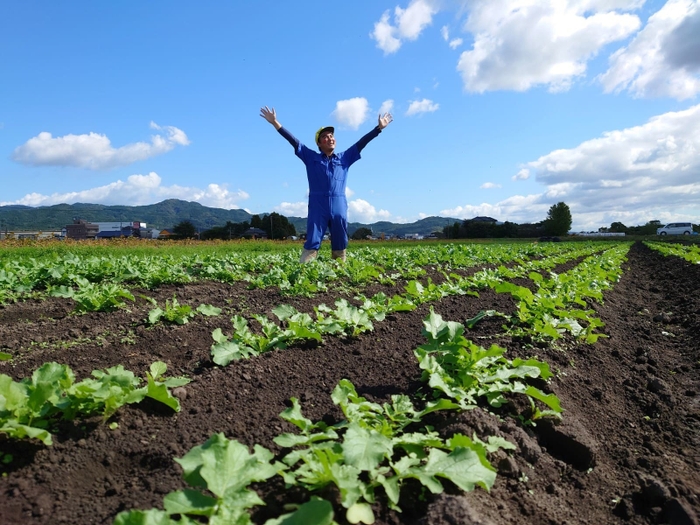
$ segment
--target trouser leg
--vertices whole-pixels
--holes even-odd
[[[307,237],[304,246],[304,250],[319,250],[324,235],[328,226],[329,214],[327,204],[317,197],[309,199],[307,223]]]
[[[333,251],[342,252],[348,247],[347,220],[347,203],[345,197],[335,197],[331,199],[331,218],[330,222],[331,240],[331,247]]]

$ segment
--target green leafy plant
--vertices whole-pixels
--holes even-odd
[[[94,379],[88,378],[76,383],[74,374],[68,366],[55,363],[47,363],[35,370],[31,377],[18,382],[5,375],[0,375],[0,432],[17,439],[35,438],[47,445],[52,445],[52,438],[47,429],[54,418],[74,419],[79,416],[102,414],[105,421],[125,404],[137,403],[148,397],[165,404],[176,411],[180,410],[179,401],[171,395],[170,389],[190,382],[185,377],[163,378],[168,366],[161,362],[154,362],[146,373],[146,384],[141,386],[142,381],[120,365],[92,372]]]
[[[170,323],[184,325],[198,313],[207,316],[215,316],[220,315],[221,309],[211,305],[201,304],[194,310],[188,305],[181,305],[174,294],[172,301],[166,300],[164,309],[159,307],[154,299],[145,296],[141,296],[156,306],[148,312],[148,322],[152,325],[157,323],[161,320]]]
[[[528,384],[527,380],[538,379],[546,380],[553,377],[548,364],[534,359],[523,360],[518,358],[510,361],[504,357],[505,349],[496,345],[484,349],[463,337],[464,327],[460,323],[443,321],[442,317],[431,310],[424,322],[423,335],[428,339],[427,343],[417,348],[414,352],[423,371],[423,378],[433,388],[449,398],[453,399],[464,409],[474,408],[480,398],[484,398],[491,406],[498,407],[506,402],[505,394],[513,393],[527,396],[533,409],[532,420],[547,416],[559,417],[562,410],[556,394],[546,394],[536,387]],[[536,400],[548,406],[547,410],[539,410],[535,404]]]
[[[219,433],[214,435],[202,445],[194,447],[184,457],[175,460],[183,468],[183,478],[192,488],[171,492],[163,500],[164,510],[153,509],[144,511],[134,510],[118,514],[113,525],[141,525],[192,524],[204,522],[213,525],[252,525],[249,513],[251,507],[265,504],[249,486],[253,483],[267,480],[285,469],[284,465],[273,460],[273,454],[262,446],[256,445],[251,454],[246,446]],[[305,508],[305,513],[313,510],[324,518],[326,523],[330,523],[327,519],[328,505],[320,505],[326,512],[319,512],[318,508]]]
[[[495,479],[495,471],[487,459],[488,448],[481,442],[463,439],[446,444],[434,431],[405,432],[407,426],[419,423],[424,415],[432,411],[457,408],[457,404],[445,399],[431,403],[422,410],[416,410],[408,397],[401,395],[392,396],[392,401],[383,405],[370,402],[358,395],[352,383],[343,379],[333,391],[332,398],[346,416],[346,420],[330,427],[322,421],[315,423],[304,417],[297,399],[292,398],[292,406],[280,415],[300,430],[299,434],[282,434],[273,440],[280,446],[294,449],[281,459],[291,470],[281,473],[289,485],[300,484],[313,492],[333,483],[340,490],[341,502],[346,509],[346,519],[351,523],[374,523],[374,516],[370,505],[376,501],[376,491],[381,488],[390,507],[399,510],[400,487],[406,479],[416,479],[434,494],[444,491],[439,478],[448,479],[464,490],[473,490],[477,485],[489,490]]]
[[[63,285],[54,288],[50,291],[51,295],[61,297],[73,299],[76,303],[75,312],[80,313],[99,311],[111,311],[125,306],[125,300],[135,301],[133,294],[116,283],[110,282],[104,282],[97,284],[93,283],[82,277],[76,277],[75,282],[78,286],[77,290]]]

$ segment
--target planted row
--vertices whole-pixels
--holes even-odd
[[[349,522],[371,524],[375,520],[371,505],[381,497],[389,508],[400,511],[401,489],[407,480],[416,480],[434,495],[443,492],[442,479],[447,479],[462,490],[470,491],[479,486],[489,491],[496,479],[496,472],[487,456],[500,449],[513,450],[516,446],[494,435],[484,439],[457,434],[444,438],[421,422],[426,415],[441,410],[472,409],[480,399],[493,406],[501,405],[506,394],[519,393],[545,403],[552,410],[532,412],[537,418],[561,413],[557,397],[526,384],[531,379],[548,379],[550,375],[547,365],[536,360],[506,360],[501,349],[478,347],[464,338],[462,324],[443,322],[439,315],[432,313],[424,322],[424,334],[429,342],[415,351],[437,398],[418,410],[407,395],[392,395],[390,403],[373,403],[360,396],[351,382],[343,380],[332,390],[332,400],[343,412],[344,420],[331,424],[306,418],[297,399],[292,397],[290,407],[279,415],[297,428],[297,433],[283,433],[273,440],[283,451],[277,459],[269,450],[256,444],[252,455],[244,445],[217,434],[176,461],[182,466],[184,478],[193,488],[168,494],[164,499],[164,510],[136,510],[119,514],[114,525],[200,523],[251,523],[249,509],[264,503],[250,487],[251,483],[265,481],[277,475],[283,477],[286,487],[301,486],[313,495],[334,484]],[[267,521],[266,525],[283,523],[332,524],[333,514],[330,503],[312,498],[291,515]],[[427,364],[430,360],[440,363],[442,374]]]
[[[140,402],[147,397],[165,404],[176,411],[180,410],[180,403],[171,393],[170,389],[187,384],[191,381],[184,377],[163,377],[168,367],[162,362],[154,362],[146,373],[146,383],[121,365],[91,372],[93,377],[76,382],[74,373],[68,366],[55,363],[47,363],[35,370],[31,377],[17,382],[7,375],[0,374],[0,432],[17,439],[35,438],[47,445],[52,445],[51,426],[57,419],[72,419],[100,414],[106,422],[121,406]]]

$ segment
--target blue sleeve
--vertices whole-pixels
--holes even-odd
[[[360,153],[364,147],[372,140],[378,136],[381,130],[377,125],[375,128],[361,138],[355,145]]]
[[[293,147],[295,151],[295,155],[299,158],[306,164],[309,159],[313,154],[313,151],[308,148],[295,137],[287,130],[282,126],[278,131]]]
[[[296,150],[298,149],[301,144],[299,140],[295,137],[287,130],[286,130],[283,126],[279,128],[278,133],[284,137],[294,148]]]

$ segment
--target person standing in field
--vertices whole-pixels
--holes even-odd
[[[348,149],[340,153],[334,153],[335,148],[334,127],[330,126],[321,127],[316,133],[315,140],[320,152],[314,151],[304,145],[278,122],[275,109],[266,106],[260,109],[260,115],[268,122],[294,147],[295,153],[305,164],[309,186],[309,193],[306,241],[300,259],[302,263],[310,262],[316,258],[325,232],[330,227],[332,258],[345,260],[348,242],[347,227],[347,218],[346,181],[349,168],[355,162],[361,158],[360,153],[365,146],[380,133],[394,119],[390,113],[379,114],[377,126]]]

